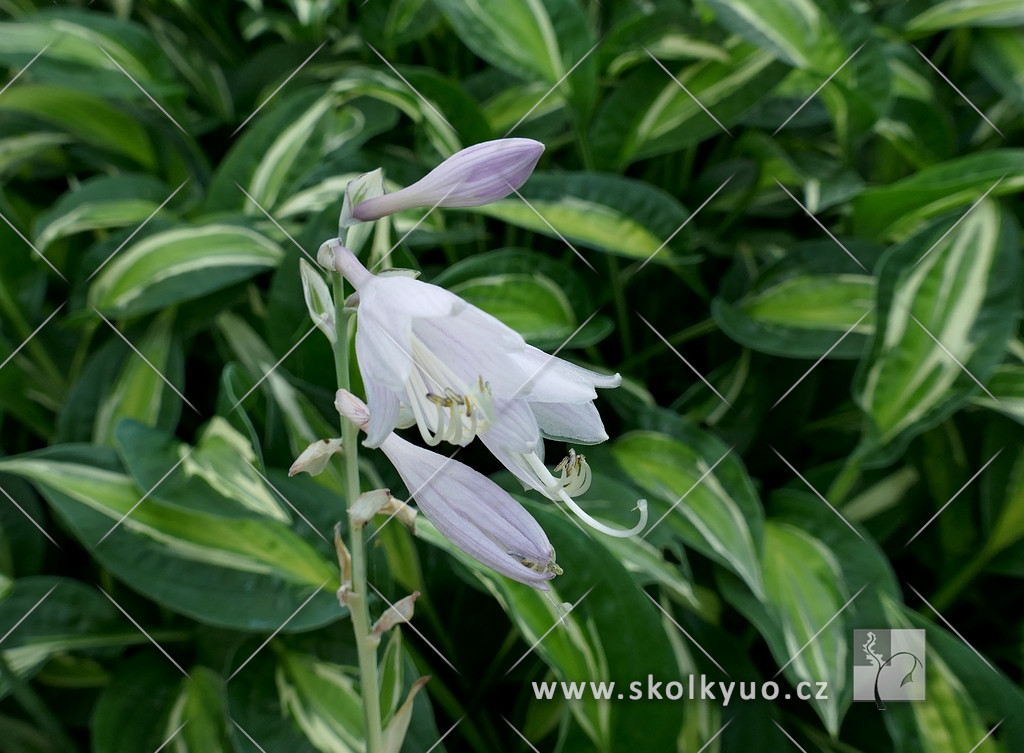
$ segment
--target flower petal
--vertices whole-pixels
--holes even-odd
[[[467,383],[474,382],[482,376],[489,384],[493,394],[509,394],[522,385],[528,376],[510,356],[526,348],[525,342],[519,334],[495,318],[468,304],[454,316],[446,319],[414,319],[413,329],[415,336],[449,369]]]
[[[408,316],[378,316],[370,309],[365,309],[357,317],[356,353],[362,375],[365,382],[380,382],[396,391],[402,389],[412,369],[411,337],[411,322]]]
[[[548,354],[532,346],[527,346],[523,353],[517,354],[516,359],[522,363],[528,375],[528,383],[524,390],[532,401],[551,403],[576,403],[594,400],[597,396],[595,388],[616,388],[622,383],[620,374],[604,375],[578,366],[556,356]]]
[[[495,423],[480,436],[489,440],[489,445],[500,445],[511,451],[520,452],[535,452],[538,446],[543,447],[540,428],[529,403],[523,398],[512,400],[501,398],[494,398]]]
[[[378,447],[394,429],[399,419],[400,402],[396,394],[384,384],[373,380],[365,381],[370,418],[367,430],[367,436],[363,443],[365,447],[374,448]]]
[[[602,420],[593,402],[573,403],[540,403],[531,401],[530,405],[543,436],[548,439],[589,445],[598,444],[608,439]]]
[[[461,298],[441,287],[404,275],[385,275],[376,277],[360,291],[360,307],[368,305],[376,309],[385,309],[409,316],[430,318],[435,317],[449,317],[468,305]]]

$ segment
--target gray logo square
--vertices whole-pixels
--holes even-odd
[[[925,629],[855,629],[853,637],[853,700],[858,701],[874,701],[879,709],[885,709],[885,701],[920,701],[925,699],[926,677],[925,654],[926,648]]]

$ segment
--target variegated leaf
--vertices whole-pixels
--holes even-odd
[[[1021,292],[1015,284],[1019,262],[1016,224],[996,203],[986,200],[960,221],[950,220],[934,224],[891,251],[880,267],[878,325],[871,353],[861,365],[855,397],[869,419],[863,444],[867,450],[890,448],[943,419],[976,394],[1002,358],[1013,331]]]
[[[733,304],[716,298],[712,309],[715,319],[729,336],[746,346],[762,352],[791,357],[816,358],[827,352],[834,358],[859,356],[869,335],[873,332],[874,279],[867,275],[845,274],[803,275],[788,278],[754,291]],[[833,349],[839,339],[848,332],[840,346]]]
[[[642,182],[619,176],[585,172],[552,174],[534,174],[520,192],[526,201],[516,196],[470,210],[556,238],[560,236],[568,241],[633,259],[691,261],[695,258],[680,253],[689,237],[688,228],[675,234],[690,215],[674,197]]]
[[[282,523],[263,518],[220,515],[215,507],[202,511],[157,499],[159,487],[149,494],[118,469],[115,455],[96,447],[70,446],[2,460],[0,470],[25,477],[35,484],[60,519],[97,560],[130,586],[169,608],[208,623],[242,629],[276,629],[295,612],[288,626],[292,630],[324,624],[342,616],[331,591],[338,586],[336,568]],[[300,610],[295,611],[320,588],[322,593]]]
[[[723,579],[722,593],[759,631],[767,643],[775,660],[793,686],[802,681],[814,689],[816,682],[828,682],[828,698],[810,700],[826,728],[833,735],[837,734],[844,707],[850,697],[844,694],[849,682],[848,630],[840,614],[848,599],[855,595],[842,593],[842,573],[836,556],[824,543],[795,526],[768,520],[764,527],[763,565],[765,588],[764,597],[756,598],[732,579]]]
[[[151,235],[125,248],[110,261],[95,278],[90,289],[89,302],[105,314],[120,316],[134,316],[198,297],[247,278],[261,270],[276,266],[283,257],[283,252],[275,242],[250,229],[226,224],[212,224],[203,226],[176,228]]]
[[[281,650],[278,654],[278,666],[276,674],[276,684],[283,709],[316,750],[334,753],[359,753],[364,750],[363,733],[363,703],[361,693],[355,680],[355,669],[326,662],[307,654]]]
[[[688,544],[738,574],[756,594],[764,593],[759,550],[760,544],[752,531],[752,525],[760,525],[759,519],[748,520],[747,512],[715,473],[713,466],[719,458],[709,460],[687,445],[664,434],[644,431],[626,434],[615,441],[612,449],[614,457],[633,481],[651,495],[652,525],[664,523]],[[726,449],[722,448],[722,457],[726,456]]]
[[[729,58],[726,62],[713,59],[669,67],[670,75],[653,62],[627,76],[618,89],[606,98],[595,123],[593,137],[595,149],[601,164],[620,168],[640,159],[670,153],[699,142],[732,126],[743,113],[762,100],[783,78],[789,69],[770,52],[735,39],[725,48]]]
[[[133,353],[127,360],[110,392],[99,405],[93,427],[93,440],[99,444],[113,444],[117,424],[124,419],[134,419],[148,425],[158,425],[170,428],[176,424],[181,408],[181,401],[171,390],[161,376],[179,384],[183,371],[179,344],[173,334],[174,309],[169,309],[156,316],[148,330],[135,344],[142,357]]]

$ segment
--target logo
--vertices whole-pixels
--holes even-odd
[[[854,634],[853,665],[853,701],[874,701],[878,710],[885,710],[885,701],[920,701],[925,699],[925,683],[926,677],[925,658],[926,642],[924,629],[855,629]]]

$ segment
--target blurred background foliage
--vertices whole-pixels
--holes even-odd
[[[336,434],[331,353],[304,311],[297,262],[334,233],[346,181],[381,165],[392,185],[408,184],[459,147],[512,133],[547,144],[539,170],[517,196],[477,210],[398,214],[371,242],[398,266],[413,267],[516,327],[532,344],[624,374],[626,385],[601,401],[612,441],[587,453],[596,476],[587,509],[625,524],[630,500],[648,497],[657,523],[643,539],[588,538],[545,504],[529,503],[559,551],[558,597],[579,605],[555,631],[553,606],[532,590],[479,569],[424,526],[416,537],[392,524],[375,536],[370,574],[381,606],[418,588],[416,620],[382,651],[384,711],[394,710],[417,675],[434,676],[418,699],[405,751],[778,751],[986,753],[1024,751],[1021,681],[1024,548],[1024,342],[1021,338],[1021,191],[1024,186],[1024,8],[1001,0],[922,2],[574,0],[345,0],[32,3],[0,0],[0,248],[0,749],[28,753],[59,751],[360,751],[360,692],[329,539],[343,509],[339,472],[288,479],[285,469],[310,440]],[[828,701],[535,701],[532,680],[672,680],[700,671],[714,679],[771,680],[788,693],[804,680],[829,682]],[[927,702],[851,705],[852,629],[913,626],[928,629]],[[402,488],[372,452],[364,476]]]

